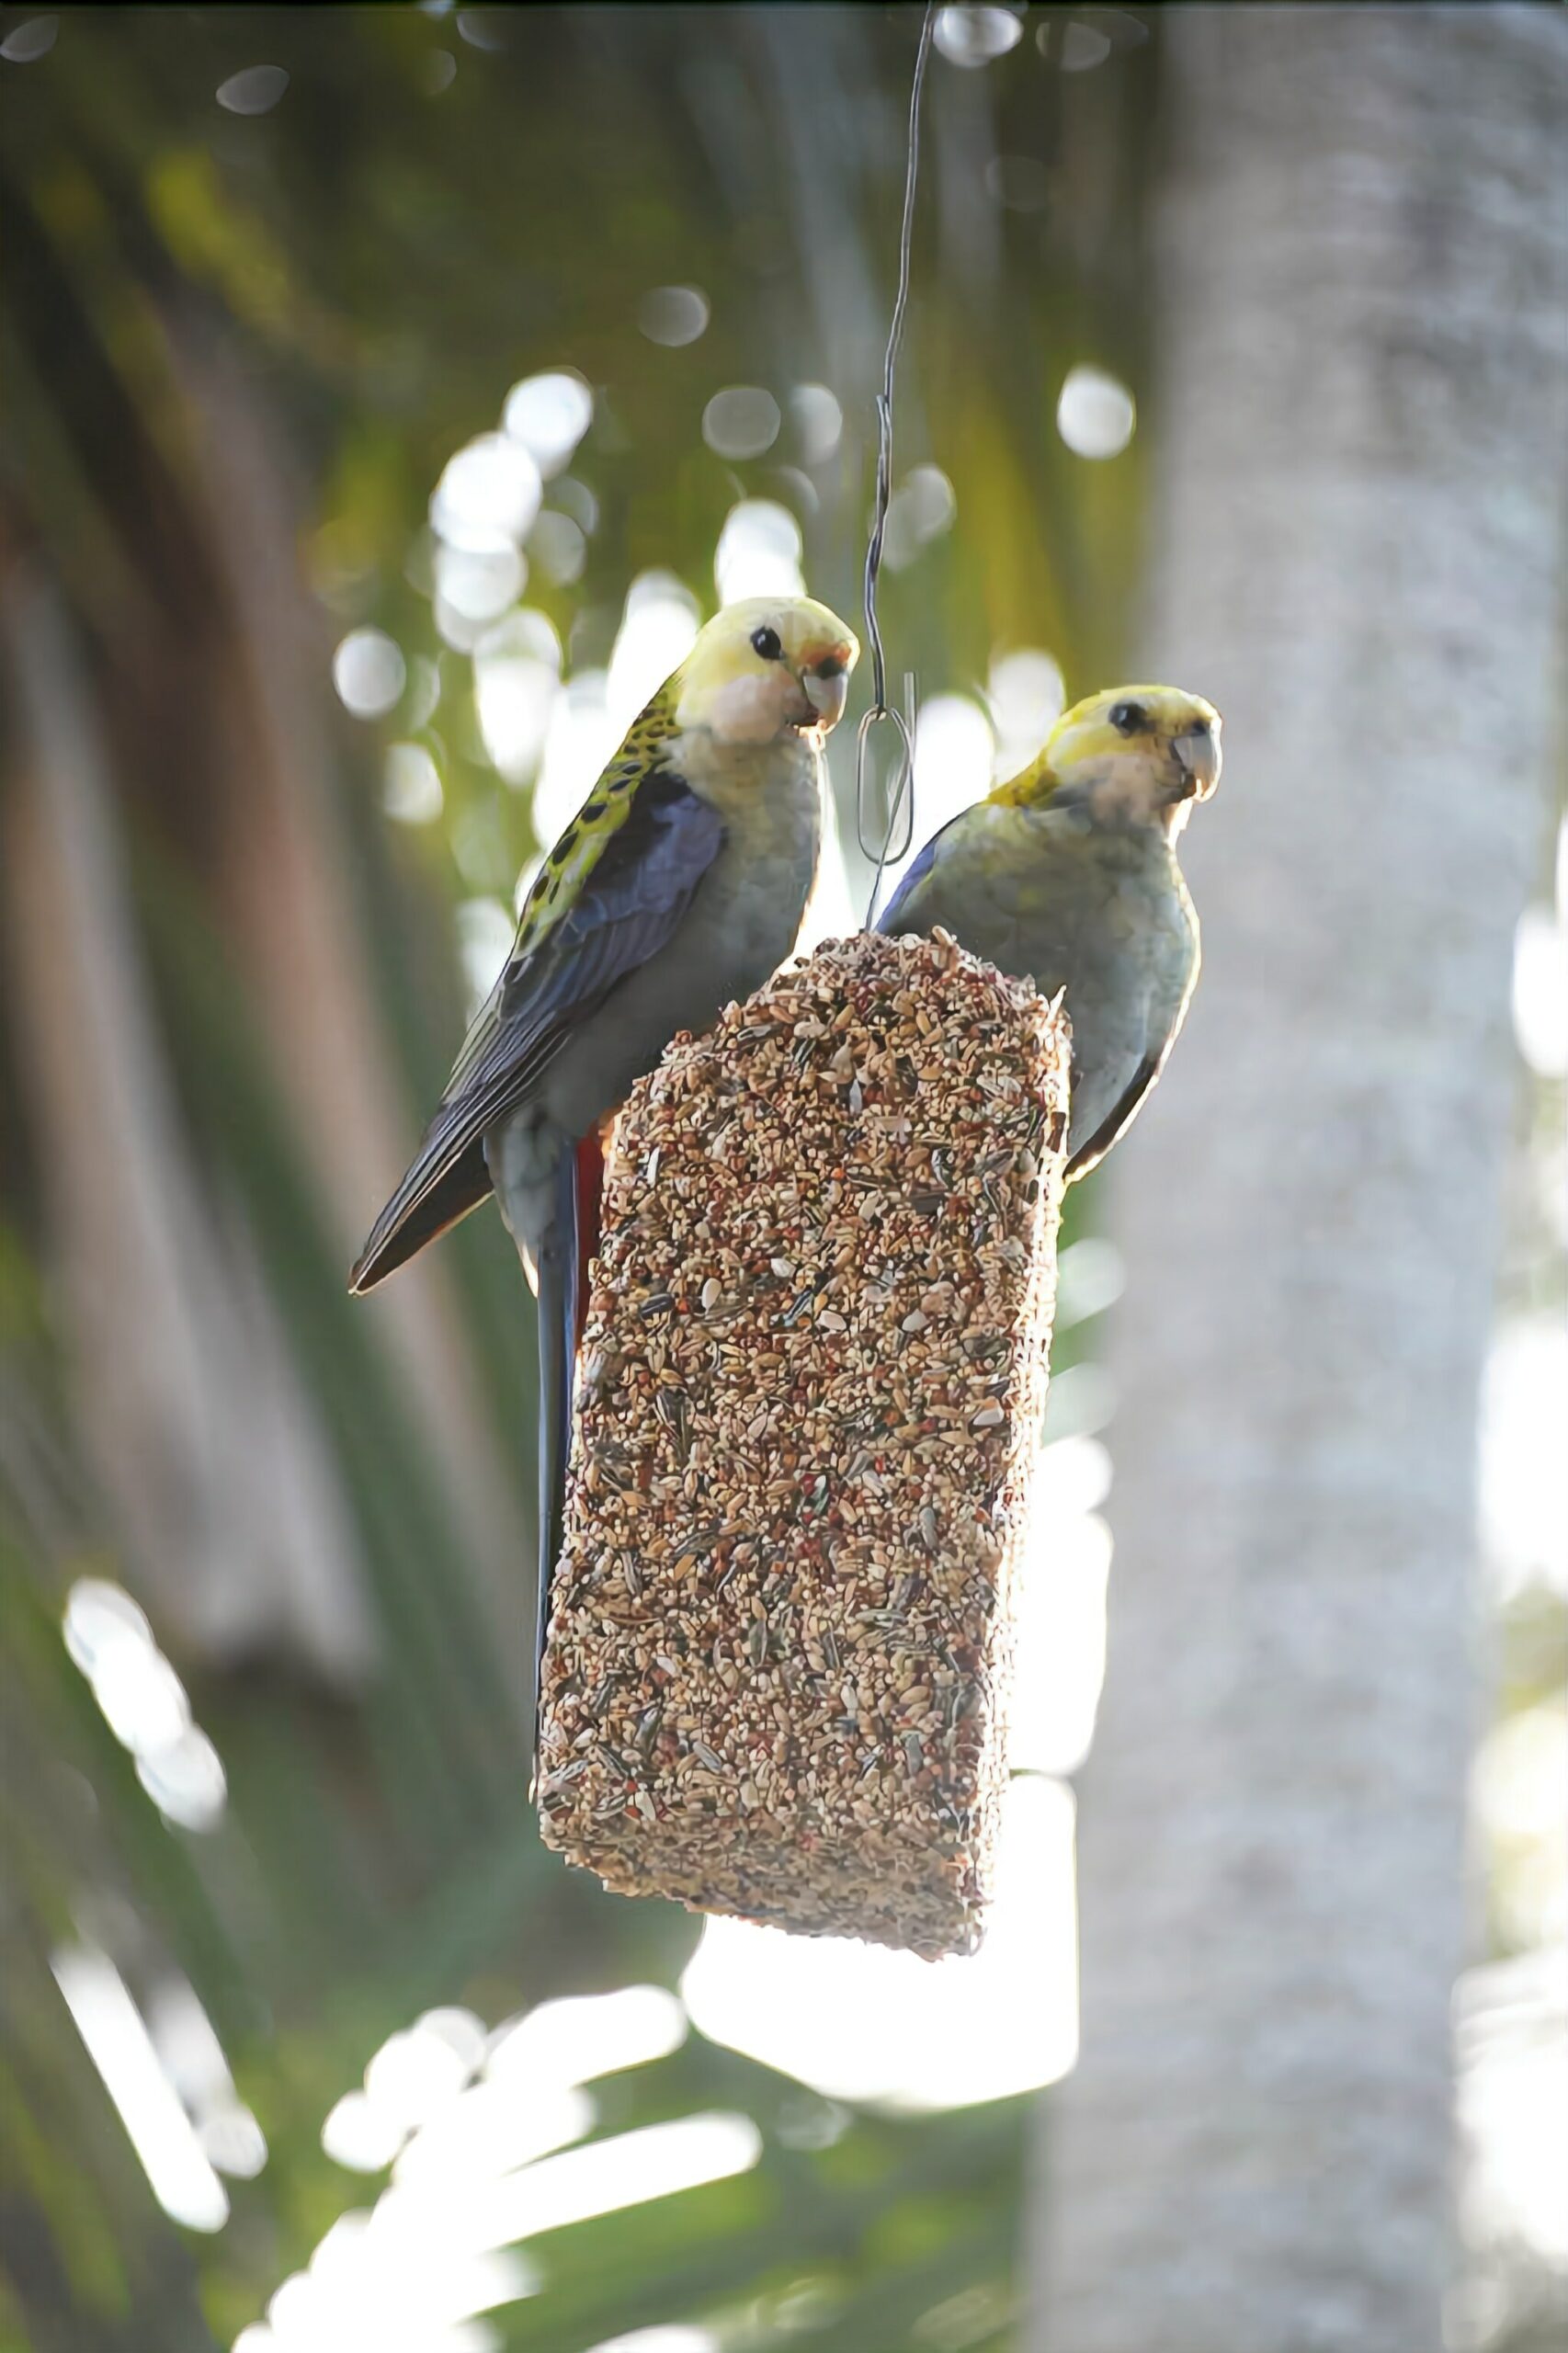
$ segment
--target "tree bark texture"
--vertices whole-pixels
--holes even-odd
[[[1476,1399],[1490,1318],[1499,1188],[1515,1075],[1507,1010],[1512,940],[1545,825],[1564,456],[1563,118],[1568,26],[1548,8],[1308,7],[1175,9],[1165,16],[1166,138],[1154,227],[1159,385],[1153,463],[1151,616],[1132,669],[1210,694],[1227,717],[1225,784],[1193,828],[1187,867],[1205,927],[1205,974],[1169,1075],[1108,1179],[1130,1278],[1113,1349],[1120,1381],[1108,1683],[1081,1806],[1084,2060],[1045,2111],[1031,2343],[1057,2353],[1428,2353],[1439,2344],[1449,2200],[1449,1991],[1461,1957]]]

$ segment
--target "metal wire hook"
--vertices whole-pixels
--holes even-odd
[[[881,388],[877,400],[878,446],[873,514],[864,573],[864,610],[872,660],[872,703],[858,725],[856,754],[856,813],[858,840],[863,855],[876,862],[867,920],[871,922],[885,865],[903,856],[913,839],[915,684],[912,675],[905,681],[906,716],[889,707],[886,698],[886,662],[877,608],[877,593],[891,493],[894,377],[909,297],[915,207],[918,176],[920,107],[937,13],[937,0],[927,0],[911,85],[905,182],[900,237],[898,283],[886,350]],[[884,721],[895,726],[900,741],[899,766],[886,794],[886,821],[879,842],[869,826],[868,803],[871,779],[868,744],[872,728]],[[906,820],[902,846],[894,852],[892,844],[901,815]]]
[[[863,854],[876,860],[865,921],[869,929],[873,922],[885,868],[904,858],[912,844],[914,833],[914,746],[917,717],[917,686],[914,672],[905,672],[903,683],[904,705],[903,712],[892,707],[871,708],[862,716],[857,733],[857,794],[858,827]],[[887,793],[887,818],[879,846],[868,841],[862,816],[862,796],[870,781],[866,752],[866,741],[872,728],[884,720],[893,726],[899,741],[899,766]],[[902,814],[903,821],[901,837],[894,847],[893,835]]]

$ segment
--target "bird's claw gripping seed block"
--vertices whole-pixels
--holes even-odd
[[[538,1794],[545,1840],[622,1893],[655,1894],[808,1933],[855,1936],[934,1956],[973,1949],[984,1925],[1004,1788],[1016,1582],[1045,1393],[1070,1048],[1062,1013],[945,940],[862,937],[823,946],[697,1039],[678,1038],[620,1115],[607,1174],[604,1228],[580,1353],[564,1548],[556,1574],[543,1672]]]

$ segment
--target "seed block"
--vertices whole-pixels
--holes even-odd
[[[1045,1392],[1067,1097],[1068,1027],[1057,1009],[946,941],[862,937],[823,946],[697,1039],[679,1038],[620,1114],[607,1169],[605,1223],[581,1348],[564,1547],[554,1582],[541,1692],[539,1800],[545,1840],[626,1894],[656,1894],[809,1933],[851,1935],[937,1957],[980,1941],[1004,1790],[1015,1577]]]

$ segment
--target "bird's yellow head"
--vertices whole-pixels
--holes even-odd
[[[1098,816],[1162,823],[1172,832],[1179,828],[1195,801],[1209,798],[1218,783],[1221,762],[1220,713],[1206,700],[1170,687],[1136,684],[1101,691],[1068,709],[1056,722],[1041,752],[1020,775],[996,790],[992,799],[1017,806],[1083,804]]]
[[[676,676],[676,724],[683,731],[702,727],[722,745],[765,745],[787,731],[826,733],[843,714],[849,676],[858,657],[859,646],[853,631],[826,606],[805,597],[764,597],[740,600],[722,608],[701,631]]]

